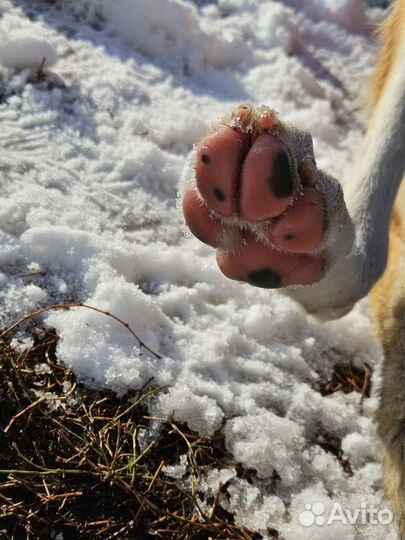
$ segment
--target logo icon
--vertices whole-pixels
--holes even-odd
[[[310,527],[314,525],[321,526],[325,525],[326,521],[325,517],[323,515],[325,512],[325,506],[321,503],[318,502],[312,505],[309,504],[305,505],[305,511],[301,512],[298,518],[301,525],[305,527]]]

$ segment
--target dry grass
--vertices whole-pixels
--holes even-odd
[[[357,392],[361,394],[363,399],[370,396],[372,371],[368,364],[364,364],[362,368],[357,367],[352,364],[343,364],[345,365],[335,364],[333,375],[328,381],[321,385],[321,391],[322,395],[329,395],[340,391],[346,394]]]
[[[250,479],[255,473],[234,463],[226,451],[222,434],[204,438],[169,419],[159,419],[148,416],[147,405],[163,388],[153,387],[153,381],[140,390],[119,399],[113,393],[90,390],[76,381],[72,373],[58,361],[55,352],[58,338],[54,331],[35,326],[35,316],[50,309],[93,308],[88,306],[63,306],[54,306],[23,318],[0,335],[0,539],[55,539],[61,532],[64,539],[129,539],[206,540],[210,539],[259,540],[262,536],[235,525],[233,516],[223,509],[220,498],[227,496],[226,486],[220,486],[217,494],[207,498],[208,507],[201,508],[199,501],[201,480],[213,468],[233,467],[239,477]],[[339,391],[361,393],[363,398],[369,394],[371,372],[367,366],[362,370],[347,366],[336,366],[333,377],[322,385],[321,392],[327,394]],[[350,464],[341,451],[340,441],[327,434],[320,433],[316,443],[336,456],[347,474],[352,475]],[[22,353],[12,345],[11,334],[21,323],[32,336],[34,345]],[[178,464],[181,455],[187,455],[186,482],[176,481],[165,472],[165,466]],[[139,339],[127,324],[111,314],[97,310],[125,326],[134,338]],[[268,530],[268,537],[278,539],[277,530]]]
[[[258,539],[262,537],[235,525],[233,517],[217,504],[222,490],[210,501],[209,511],[201,509],[198,503],[199,479],[213,467],[224,467],[229,461],[222,437],[204,438],[186,428],[166,419],[154,419],[147,416],[146,404],[163,389],[150,384],[138,392],[119,399],[111,393],[93,391],[77,383],[72,373],[56,360],[55,351],[58,337],[51,331],[33,327],[34,346],[22,353],[15,349],[5,335],[0,343],[0,393],[2,406],[0,412],[0,538],[15,539],[55,538],[61,532],[64,539],[93,539],[97,536],[104,539],[132,538],[141,540],[150,538],[175,539]],[[189,485],[187,489],[165,474],[164,466],[177,463],[181,454],[186,454]]]

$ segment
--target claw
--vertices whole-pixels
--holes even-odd
[[[255,129],[256,120],[254,110],[252,106],[244,103],[240,105],[232,112],[231,117],[230,127],[236,127],[245,133],[252,133]]]
[[[279,119],[277,111],[267,106],[263,105],[256,109],[257,123],[257,127],[259,134],[266,133],[270,132],[274,134],[279,128]]]

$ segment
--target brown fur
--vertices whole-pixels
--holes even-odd
[[[378,64],[372,82],[371,105],[375,108],[385,88],[386,84],[398,58],[399,54],[401,40],[403,36],[405,24],[405,0],[397,0],[393,5],[386,20],[378,29],[378,36],[381,43],[381,47]]]
[[[373,290],[371,297],[375,313],[377,331],[383,347],[385,358],[380,408],[377,419],[382,453],[385,494],[391,503],[398,526],[401,540],[405,540],[405,186],[403,181],[401,191],[395,206],[391,223],[389,256],[386,271]],[[383,42],[378,65],[373,81],[372,96],[372,105],[375,109],[398,60],[405,61],[399,58],[399,48],[405,34],[405,0],[398,0],[394,5],[388,18],[378,33]]]
[[[404,237],[400,235],[401,230],[398,215],[394,215],[390,238],[390,253],[387,269],[382,278],[373,290],[372,299],[375,310],[377,329],[385,354],[382,391],[380,407],[377,418],[379,435],[381,444],[385,493],[391,504],[399,527],[401,539],[405,539],[405,364],[405,248]]]

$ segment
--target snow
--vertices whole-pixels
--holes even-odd
[[[36,38],[28,36],[24,33],[19,36],[17,31],[12,35],[7,35],[5,32],[0,35],[1,44],[0,45],[0,63],[5,66],[20,69],[39,68],[43,62],[48,68],[57,62],[57,53],[50,43],[46,40]]]
[[[373,451],[373,446],[372,442],[369,437],[366,437],[358,433],[354,432],[349,434],[343,439],[342,444],[342,448],[345,454],[356,467],[360,467],[366,464],[370,458],[375,458],[375,455]]]
[[[254,530],[255,529],[266,530],[282,519],[286,511],[285,506],[279,497],[271,495],[264,496],[259,488],[251,486],[246,480],[240,479],[232,483],[228,490],[230,497],[229,509],[235,511],[235,521],[237,525],[249,527]]]
[[[364,32],[367,23],[367,19],[365,11],[365,6],[363,0],[306,0],[304,10],[309,14],[316,19],[329,21],[354,32]],[[302,6],[301,0],[290,0],[291,4],[298,7]]]
[[[360,368],[366,361],[374,370],[373,383],[379,385],[382,353],[373,336],[368,300],[340,321],[319,325],[285,296],[226,280],[216,267],[213,250],[184,235],[176,209],[177,184],[189,151],[217,119],[242,101],[272,105],[286,121],[295,122],[312,131],[318,164],[344,181],[365,126],[356,102],[375,55],[376,45],[366,31],[368,22],[382,16],[356,0],[269,1],[225,0],[195,4],[185,0],[78,0],[59,3],[21,1],[2,5],[0,60],[0,162],[2,194],[0,200],[0,290],[2,327],[32,311],[55,303],[82,302],[109,312],[122,319],[159,358],[141,346],[126,328],[110,317],[84,308],[50,313],[43,319],[59,333],[58,355],[90,386],[112,389],[122,396],[129,389],[140,388],[153,377],[153,384],[170,386],[151,403],[151,414],[172,417],[206,436],[223,429],[228,452],[254,474],[250,484],[227,468],[206,479],[201,497],[214,492],[221,481],[229,493],[218,502],[235,515],[236,522],[268,537],[268,527],[276,528],[284,539],[396,539],[393,527],[364,524],[303,527],[298,519],[306,504],[321,503],[328,509],[336,502],[358,509],[362,502],[383,508],[374,421],[378,401],[376,392],[362,403],[359,394],[322,396],[318,387],[329,378],[336,362],[353,361]],[[340,441],[353,469],[353,477],[346,474],[335,455],[325,449],[319,435]],[[170,469],[175,478],[184,477],[184,460]],[[45,80],[35,80],[35,74],[45,56]]]
[[[243,416],[228,421],[225,430],[226,444],[233,454],[238,456],[239,461],[247,467],[253,467],[257,472],[259,478],[270,478],[275,471],[279,471],[283,484],[288,487],[295,486],[303,475],[297,457],[304,446],[301,430],[297,423],[285,418],[278,417],[270,411],[263,410],[260,414]]]

